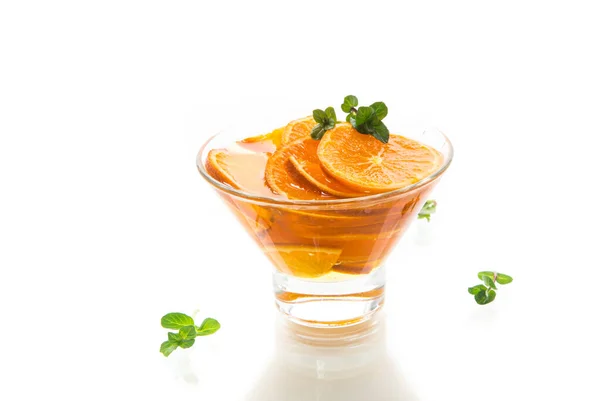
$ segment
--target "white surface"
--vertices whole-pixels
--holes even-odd
[[[600,96],[599,27],[594,2],[482,1],[375,2],[246,2],[66,1],[49,2],[7,1],[0,4],[0,332],[3,348],[0,363],[0,398],[4,400],[53,399],[208,399],[215,400],[260,399],[351,400],[502,400],[513,399],[598,400],[598,279],[598,152]],[[302,379],[273,373],[275,325],[269,271],[260,255],[195,170],[194,159],[200,145],[212,132],[247,116],[264,131],[320,107],[337,106],[351,92],[364,102],[384,100],[391,110],[389,125],[402,132],[437,125],[454,141],[456,160],[436,191],[440,211],[429,224],[417,221],[388,264],[387,340],[380,344],[388,356],[372,369],[381,375],[360,374],[351,381]],[[197,310],[222,322],[220,333],[201,339],[187,354],[177,351],[167,360],[157,350],[166,335],[158,321],[165,312]],[[500,289],[495,303],[480,308],[466,292],[482,269],[495,269],[515,276],[515,283]],[[360,394],[373,387],[385,389],[383,394]]]

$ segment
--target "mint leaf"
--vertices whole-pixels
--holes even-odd
[[[313,119],[318,123],[324,123],[327,118],[327,117],[326,113],[322,110],[318,109],[314,109],[316,110],[313,110]]]
[[[187,340],[182,340],[179,346],[184,349],[189,348],[195,343],[195,339],[185,339]]]
[[[199,327],[196,327],[197,335],[198,336],[204,336],[208,335],[213,334],[220,329],[220,324],[217,320],[210,318],[206,318]]]
[[[371,135],[380,141],[384,143],[388,143],[389,139],[389,132],[387,128],[383,122],[381,121],[376,121],[372,123],[371,124],[372,130]]]
[[[475,300],[478,304],[482,305],[485,304],[486,300],[487,300],[487,296],[485,291],[481,291],[476,294],[475,295]]]
[[[352,114],[348,114],[346,117],[346,122],[347,122],[351,123],[354,128],[355,124],[353,121],[354,119],[354,115]]]
[[[496,282],[502,285],[511,283],[513,281],[512,277],[504,274],[498,273],[497,272],[496,281]]]
[[[489,271],[483,271],[478,273],[478,278],[482,280],[485,285],[481,284],[468,289],[469,293],[474,294],[476,302],[481,305],[487,304],[495,300],[497,292],[496,282],[500,284],[507,284],[512,282],[512,277],[504,274],[496,273]]]
[[[493,290],[491,289],[487,291],[485,303],[483,304],[487,304],[491,302],[495,299],[496,295],[496,292]]]
[[[161,344],[160,350],[165,356],[169,356],[173,351],[179,347],[184,348],[188,348],[194,345],[196,336],[203,336],[212,334],[220,329],[220,325],[217,320],[210,318],[206,318],[202,323],[200,327],[194,325],[194,321],[191,317],[181,313],[171,313],[161,317],[161,325],[166,328],[174,329],[178,329],[178,333],[172,332],[168,332],[168,340]]]
[[[323,136],[325,134],[326,130],[322,125],[323,124],[316,124],[311,131],[311,138],[315,140],[320,140]]]
[[[373,110],[379,120],[381,120],[386,117],[388,113],[388,109],[384,102],[375,102],[370,106]]]
[[[323,136],[326,131],[334,128],[337,122],[335,111],[332,107],[327,107],[325,111],[318,109],[313,110],[313,118],[317,123],[311,131],[311,138],[316,140],[320,140]]]
[[[180,338],[184,340],[188,339],[192,339],[196,337],[196,331],[195,326],[191,325],[192,326],[186,326],[180,329],[178,334]]]
[[[325,111],[326,116],[328,120],[331,120],[328,122],[335,124],[335,123],[337,120],[336,114],[334,108],[332,107],[327,107]]]
[[[483,271],[478,273],[478,278],[481,280],[483,280],[483,277],[486,276],[492,279],[493,279],[494,275],[494,272],[490,271]]]
[[[182,313],[169,313],[161,318],[161,323],[162,327],[170,329],[179,329],[185,326],[194,325],[194,320],[189,316]]]
[[[371,119],[374,114],[374,112],[372,108],[368,107],[360,106],[356,114],[355,121],[356,126],[360,126],[364,124]]]
[[[178,346],[178,344],[170,341],[166,341],[161,344],[160,348],[160,352],[166,357],[168,357]]]
[[[484,285],[480,284],[473,287],[468,288],[468,292],[473,295],[477,295],[479,292],[484,291],[487,289]]]
[[[483,280],[484,284],[491,288],[496,289],[497,289],[494,282],[493,278],[491,278],[488,276],[483,276]]]
[[[168,332],[168,337],[169,341],[170,341],[177,344],[182,340],[181,336],[177,333]]]
[[[430,220],[431,214],[435,213],[436,212],[437,202],[434,200],[427,200],[421,209],[421,210],[418,214],[418,219],[427,219],[428,223]]]
[[[341,106],[342,110],[346,113],[350,112],[352,108],[354,108],[359,105],[358,104],[358,100],[355,96],[351,95],[349,95],[344,98],[344,102]]]

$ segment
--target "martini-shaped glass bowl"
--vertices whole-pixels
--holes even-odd
[[[235,132],[216,134],[205,143],[198,154],[197,163],[200,174],[217,192],[265,255],[265,266],[249,266],[258,270],[271,265],[276,304],[281,312],[297,323],[314,326],[334,326],[358,323],[368,318],[383,305],[385,286],[385,261],[426,201],[429,194],[449,166],[453,156],[453,148],[447,137],[437,129],[428,129],[420,135],[408,136],[434,148],[444,156],[439,168],[428,176],[410,186],[390,192],[356,198],[328,200],[292,200],[253,194],[234,188],[215,179],[206,168],[208,152],[212,149],[223,148],[250,135],[240,135]]]

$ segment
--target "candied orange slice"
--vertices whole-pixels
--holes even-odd
[[[292,142],[299,139],[309,137],[312,129],[317,124],[311,115],[304,118],[292,121],[285,126],[283,130],[281,142],[285,144]]]
[[[265,153],[241,153],[233,152],[227,149],[214,149],[209,152],[206,163],[206,170],[212,177],[221,182],[229,185],[236,189],[240,189],[244,191],[259,195],[273,197],[273,192],[265,185],[264,178],[264,171],[269,156]]]
[[[341,197],[358,197],[367,195],[367,194],[352,190],[328,175],[324,172],[317,156],[317,149],[320,142],[309,137],[298,141],[303,141],[303,146],[298,149],[303,150],[296,155],[292,155],[289,160],[299,174],[303,176],[305,179],[324,192]]]
[[[345,185],[358,191],[384,192],[406,187],[419,181],[434,172],[440,165],[443,158],[438,151],[416,141],[397,135],[391,135],[387,144],[381,142],[372,136],[359,133],[349,123],[343,123],[326,132],[320,142],[317,153],[319,159],[324,170]]]
[[[337,262],[342,250],[335,248],[331,248],[304,246],[293,246],[278,246],[266,247],[264,251],[267,257],[272,260],[279,270],[299,277],[318,277],[329,273]]]
[[[299,157],[303,157],[307,151],[306,147],[309,142],[302,139],[283,146],[279,149],[267,160],[265,171],[265,177],[268,185],[275,193],[286,196],[290,199],[311,200],[319,200],[335,199],[336,197],[330,194],[323,192],[308,181],[296,171],[290,160],[291,156]]]

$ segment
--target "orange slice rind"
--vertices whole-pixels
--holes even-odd
[[[336,197],[320,190],[298,173],[290,161],[290,157],[294,156],[302,158],[307,151],[306,147],[309,143],[302,139],[289,143],[278,149],[267,161],[265,171],[265,178],[269,186],[275,193],[286,196],[290,199],[311,200],[322,200],[335,199]]]

